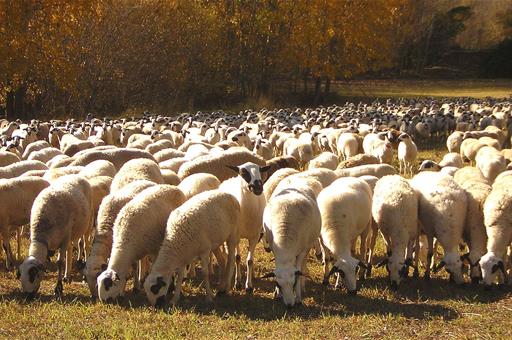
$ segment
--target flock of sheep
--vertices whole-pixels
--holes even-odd
[[[448,103],[430,100],[335,106],[323,108],[246,111],[231,115],[221,112],[186,114],[175,117],[152,116],[146,113],[140,118],[112,120],[87,117],[82,123],[73,119],[44,122],[0,121],[0,229],[7,270],[16,270],[22,291],[32,296],[37,293],[50,257],[58,251],[56,296],[63,294],[63,281],[71,281],[74,256],[80,277],[86,278],[92,297],[108,303],[124,295],[128,278],[133,280],[135,289],[144,289],[149,304],[162,307],[179,301],[183,278],[194,276],[198,261],[204,278],[207,302],[213,299],[209,276],[218,269],[217,295],[227,293],[233,288],[253,292],[257,242],[262,242],[265,250],[274,254],[275,270],[262,278],[275,278],[275,294],[288,306],[302,303],[308,254],[313,250],[324,266],[324,285],[329,285],[331,276],[351,294],[356,294],[359,281],[370,276],[373,266],[386,266],[391,288],[395,290],[412,269],[413,277],[419,277],[420,261],[425,269],[424,278],[444,268],[458,285],[467,279],[490,286],[496,283],[511,284],[512,200],[511,102],[460,100]],[[448,152],[439,163],[427,159],[418,166],[416,142],[446,138]],[[388,249],[383,261],[374,264],[375,246],[379,231]],[[240,239],[247,239],[246,278],[242,279]],[[27,233],[31,239],[27,259],[20,259],[20,242]],[[433,261],[438,246],[444,251],[441,261]],[[16,235],[17,257],[11,249],[11,238]],[[398,171],[391,164],[396,152],[400,166]]]

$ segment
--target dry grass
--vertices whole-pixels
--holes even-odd
[[[344,291],[322,286],[322,266],[314,257],[310,255],[308,276],[304,305],[288,311],[280,301],[274,301],[272,297],[273,284],[270,280],[255,279],[255,294],[248,296],[243,292],[234,292],[229,296],[218,298],[211,304],[204,302],[204,290],[200,279],[185,282],[184,294],[177,308],[166,311],[157,311],[146,306],[144,293],[129,294],[120,305],[105,305],[91,301],[86,284],[79,282],[64,285],[64,300],[56,301],[52,295],[55,278],[55,269],[52,265],[42,284],[39,297],[35,301],[25,302],[14,274],[0,267],[0,338],[31,338],[39,337],[80,338],[246,338],[334,338],[489,338],[512,338],[512,290],[509,286],[486,291],[481,287],[469,285],[461,287],[454,286],[448,282],[446,273],[440,272],[429,281],[408,279],[395,294],[388,289],[386,273],[383,268],[374,270],[372,278],[362,283],[358,296],[350,296]],[[256,277],[273,269],[272,256],[264,252],[259,244],[256,257]],[[433,150],[420,152],[420,158],[440,159],[442,146],[437,145]],[[383,244],[379,239],[377,254],[379,258],[383,255]]]

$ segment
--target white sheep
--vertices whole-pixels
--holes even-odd
[[[507,252],[507,248],[512,244],[512,176],[505,176],[501,178],[499,183],[493,187],[484,204],[484,222],[488,237],[487,252],[479,261],[482,273],[482,278],[485,285],[489,287],[494,281],[500,269],[503,275],[506,275],[505,259]]]
[[[460,147],[463,140],[464,133],[460,131],[454,131],[454,132],[450,134],[447,138],[446,142],[447,148],[450,153],[459,153],[460,151]]]
[[[33,152],[28,156],[27,160],[37,160],[46,163],[52,159],[56,156],[63,155],[63,154],[59,149],[51,147],[46,148]]]
[[[266,202],[263,194],[263,183],[261,179],[261,174],[268,170],[267,166],[261,167],[256,164],[248,162],[236,167],[229,167],[239,175],[225,181],[219,186],[219,190],[233,195],[237,200],[239,204],[241,213],[239,229],[239,236],[248,240],[247,267],[247,277],[245,286],[246,292],[252,293],[253,289],[254,263],[254,254],[255,248],[259,240],[262,229],[262,220]],[[241,254],[237,245],[235,284],[237,289],[242,289],[241,278]]]
[[[7,166],[0,168],[0,179],[4,178],[5,179],[17,177],[28,171],[33,170],[46,170],[49,168],[45,164],[39,161],[31,160],[25,160],[23,161],[17,162]]]
[[[14,258],[10,247],[11,231],[30,222],[30,214],[33,203],[35,199],[42,190],[49,186],[48,182],[39,177],[21,177],[9,179],[0,179],[0,234],[2,237],[2,245],[6,255],[6,269],[11,271]],[[20,256],[19,242],[21,241],[18,238],[18,248],[17,255]]]
[[[388,164],[369,164],[365,165],[362,165],[349,168],[339,169],[335,170],[337,177],[359,177],[365,175],[371,175],[380,178],[387,175],[392,175],[397,174],[396,169],[392,166]]]
[[[136,180],[148,180],[159,184],[163,184],[163,178],[159,166],[154,161],[147,159],[134,159],[127,162],[122,166],[114,177],[111,188],[111,191],[114,192],[122,188],[126,185]]]
[[[506,170],[506,166],[505,159],[501,153],[493,147],[488,146],[484,146],[478,150],[475,159],[476,165],[480,170],[484,176],[491,182],[502,172]]]
[[[476,155],[480,148],[481,148],[487,145],[481,143],[476,139],[472,138],[468,138],[463,140],[461,144],[460,150],[460,154],[462,158],[464,161],[469,161],[471,165],[475,160]]]
[[[196,195],[203,192],[216,189],[221,185],[220,181],[214,176],[210,174],[202,173],[198,173],[189,176],[179,183],[178,188],[182,191],[185,196],[187,200]]]
[[[321,219],[316,199],[316,191],[321,190],[321,184],[312,179],[298,178],[291,184],[286,185],[281,184],[277,187],[264,210],[263,223],[266,242],[274,254],[275,260],[275,271],[263,277],[276,277],[276,295],[282,295],[285,305],[292,306],[302,302],[302,293],[304,289],[304,275],[306,268],[307,254],[317,241],[320,233]]]
[[[407,174],[408,170],[409,170],[411,177],[413,174],[413,167],[417,157],[417,147],[410,136],[406,133],[402,133],[398,138],[400,142],[398,146],[398,151],[397,151],[399,163],[399,173]]]
[[[433,271],[437,271],[446,265],[446,269],[457,284],[463,283],[462,270],[461,271],[462,264],[458,250],[459,244],[462,238],[467,207],[467,199],[465,191],[456,183],[452,177],[436,172],[420,172],[411,180],[411,184],[415,190],[419,193],[419,220],[427,237],[428,245],[427,266],[425,278],[430,278],[430,268],[434,253],[433,248],[434,237],[438,240],[444,249],[444,259]]]
[[[366,236],[370,229],[372,201],[372,190],[364,180],[356,178],[340,178],[334,182],[320,193],[317,200],[322,219],[321,236],[322,246],[324,250],[324,284],[328,283],[329,276],[337,272],[344,280],[348,291],[352,294],[357,293],[356,269],[359,267],[368,268],[360,259],[354,258],[351,250],[357,238],[361,235],[360,257],[364,257],[366,253]],[[327,271],[329,259],[328,254],[332,254],[334,263],[330,271]]]
[[[148,152],[136,149],[112,148],[107,149],[99,150],[93,149],[81,155],[76,157],[71,164],[77,166],[84,166],[94,161],[101,159],[109,161],[113,163],[116,169],[120,169],[124,164],[130,160],[135,159],[142,158],[149,159],[154,161],[153,156]]]
[[[226,241],[227,248],[227,265],[220,263],[222,279],[218,293],[229,293],[234,266],[235,250],[239,242],[238,227],[240,223],[240,207],[234,196],[218,190],[213,190],[196,195],[190,199],[171,213],[168,220],[165,236],[156,259],[144,284],[146,294],[151,305],[163,307],[165,303],[165,297],[172,279],[172,273],[178,273],[171,303],[176,305],[180,296],[184,270],[186,266],[190,264],[198,257],[200,257],[206,291],[206,298],[208,302],[212,301],[212,292],[210,287],[209,268],[210,253],[214,252],[217,258],[223,258],[219,249]]]
[[[38,141],[31,143],[27,146],[23,152],[22,157],[21,159],[26,160],[27,160],[31,153],[42,150],[43,149],[51,147],[51,146],[47,141],[41,140],[42,141]]]
[[[42,273],[49,251],[59,250],[57,284],[55,288],[55,295],[60,296],[63,290],[62,283],[62,267],[65,263],[64,279],[70,282],[71,278],[73,242],[79,240],[92,224],[93,219],[91,186],[87,180],[77,175],[70,175],[62,177],[40,192],[34,201],[31,212],[30,224],[31,228],[30,237],[29,255],[20,266],[19,275],[23,292],[33,295],[38,291],[42,277]]]
[[[338,165],[339,160],[337,156],[330,152],[322,152],[322,153],[310,161],[308,165],[308,169],[323,168],[329,169],[332,170],[336,170]]]
[[[15,163],[20,161],[20,159],[16,154],[6,151],[1,151],[0,149],[0,167],[4,167]]]
[[[341,133],[337,141],[336,147],[338,152],[338,156],[342,157],[345,161],[349,158],[358,154],[359,146],[359,141],[355,133],[351,133],[347,132],[348,133]],[[331,169],[334,170],[336,169]]]
[[[96,229],[91,249],[90,254],[87,258],[85,270],[84,274],[92,296],[97,298],[96,279],[98,275],[107,268],[107,260],[110,255],[113,241],[113,226],[116,218],[120,210],[139,193],[152,186],[156,185],[156,183],[144,180],[137,180],[125,186],[121,189],[105,197],[102,201],[99,207],[97,216]]]
[[[104,160],[98,160],[92,162],[88,164],[81,170],[79,174],[84,177],[88,179],[93,178],[99,176],[103,176],[114,177],[117,171],[115,167],[111,162]]]
[[[454,180],[466,191],[467,197],[467,211],[463,237],[467,244],[470,253],[463,255],[463,260],[469,262],[471,281],[477,284],[481,277],[480,269],[478,265],[478,261],[486,253],[487,236],[484,223],[483,209],[485,200],[491,191],[491,187],[486,179],[481,175],[480,169],[473,167],[467,167],[458,170],[454,176]]]
[[[182,192],[174,186],[164,185],[157,185],[144,190],[122,208],[115,221],[113,229],[113,245],[107,269],[98,276],[97,281],[99,299],[105,303],[124,295],[127,277],[132,264],[146,256],[156,257],[164,236],[166,223],[170,213],[184,202],[185,198]]]
[[[388,256],[387,261],[387,267],[389,271],[391,287],[396,290],[402,278],[407,276],[409,266],[413,264],[413,248],[418,237],[418,195],[410,185],[408,181],[397,175],[391,176],[384,176],[376,184],[373,197],[372,208],[372,215],[386,242]],[[417,261],[414,266],[416,275],[417,275]]]
[[[264,195],[267,202],[268,202],[278,184],[285,178],[291,175],[298,174],[299,172],[298,170],[291,168],[283,168],[274,172],[267,180],[264,184]]]

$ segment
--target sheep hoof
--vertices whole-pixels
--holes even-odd
[[[58,281],[54,290],[54,293],[57,298],[61,298],[63,293],[63,286],[62,281]]]
[[[248,287],[245,289],[246,293],[246,294],[251,295],[252,295],[254,290],[253,287]]]

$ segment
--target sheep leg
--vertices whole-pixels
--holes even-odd
[[[6,268],[9,272],[12,268],[13,264],[13,256],[9,241],[10,239],[10,235],[9,228],[7,228],[2,231],[2,246],[5,252],[6,256]]]
[[[213,297],[212,292],[210,285],[210,278],[209,265],[210,259],[209,252],[205,253],[200,256],[201,261],[201,265],[204,283],[205,283],[206,295],[206,300],[207,302],[211,302],[213,301]]]
[[[54,293],[57,298],[61,298],[62,297],[63,289],[63,285],[62,283],[63,279],[62,270],[63,264],[66,264],[66,268],[67,266],[67,251],[65,248],[61,248],[58,255],[57,264],[58,272],[57,279],[57,283],[54,290]]]
[[[315,256],[317,259],[318,260],[322,260],[322,246],[321,248],[320,240],[318,240],[318,241],[314,243]]]
[[[73,247],[71,242],[69,242],[67,249],[68,250],[62,250],[63,254],[65,254],[65,265],[64,282],[70,283],[71,281],[72,262],[73,254]],[[60,256],[60,251],[59,254]]]
[[[367,258],[368,268],[366,272],[366,278],[370,278],[371,276],[372,268],[372,264],[376,242],[378,235],[378,227],[372,217],[371,228],[371,233],[368,250],[368,254]]]
[[[238,245],[236,248],[236,254],[235,259],[236,263],[235,278],[235,288],[236,290],[240,290],[242,288],[242,284],[241,262],[241,257],[239,247]]]
[[[402,160],[399,160],[399,174],[402,174]]]
[[[415,243],[414,248],[415,246],[414,255],[414,267],[413,278],[418,278],[419,276],[419,266],[420,250],[419,233],[415,239]]]
[[[246,289],[246,293],[248,294],[252,294],[253,290],[253,286],[254,266],[254,262],[253,260],[254,256],[255,248],[258,242],[258,238],[254,239],[249,240],[249,243],[247,259],[247,268]]]
[[[16,252],[17,250],[17,257],[16,257],[19,261],[21,258],[21,241],[22,237],[23,227],[19,228],[16,228],[16,237],[17,247]]]
[[[234,242],[228,242],[228,250],[227,263],[226,268],[225,275],[222,282],[221,289],[218,293],[219,294],[225,294],[229,292],[232,280],[234,268],[235,256],[236,249],[238,245],[237,243],[235,246]]]
[[[172,305],[176,305],[180,297],[182,288],[182,283],[184,275],[184,271],[183,269],[179,269],[178,272],[174,291],[173,296],[170,302]]]
[[[370,231],[371,225],[371,220],[370,222],[365,230],[361,235],[361,239],[359,253],[359,260],[364,262],[366,260],[368,236]],[[365,273],[367,273],[363,270],[362,269],[359,273],[359,279],[364,281],[365,277]]]
[[[425,279],[428,280],[430,279],[430,272],[434,257],[434,241],[432,236],[427,235],[427,259],[426,270],[424,276]]]
[[[295,303],[297,304],[301,304],[302,302],[302,291],[305,287],[305,284],[303,274],[304,274],[302,271],[301,275],[297,276],[296,279],[294,288],[295,292]],[[300,253],[298,257],[297,255],[296,267],[302,269],[300,270],[304,270],[305,264],[305,258],[308,252],[309,251],[307,251]]]

